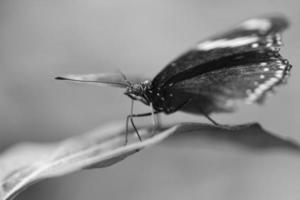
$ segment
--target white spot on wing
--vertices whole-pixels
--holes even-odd
[[[279,65],[279,69],[285,69],[287,67],[284,65]]]
[[[260,65],[262,66],[266,66],[268,64],[264,62],[261,62]]]
[[[288,66],[286,65],[285,64],[285,60],[278,60],[274,62],[277,66],[277,70],[275,72],[271,72],[274,73],[273,76],[273,77],[268,78],[263,74],[262,74],[258,77],[261,79],[260,84],[258,81],[254,81],[254,85],[257,87],[252,91],[254,92],[250,92],[250,89],[246,90],[246,93],[248,97],[245,99],[246,103],[250,103],[249,104],[253,103],[263,96],[263,94],[272,89],[272,87],[278,83],[278,82],[283,81],[285,76],[286,76],[286,70]],[[267,67],[264,67],[263,70],[265,72],[271,71],[271,68]],[[262,62],[261,61],[260,66],[267,66],[267,64],[266,62]]]
[[[275,76],[280,79],[281,78],[282,78],[284,73],[283,72],[282,70],[278,70],[277,72],[276,70]]]
[[[272,43],[268,43],[267,42],[266,47],[272,47]]]
[[[241,27],[248,30],[253,30],[266,31],[270,29],[271,27],[271,22],[269,20],[265,19],[253,18],[255,19],[250,19],[241,24]]]
[[[257,85],[258,87],[252,92],[254,93],[246,93],[248,94],[248,98],[246,99],[246,103],[250,104],[254,102],[259,98],[260,98],[262,94],[266,92],[268,90],[280,80],[280,78],[278,77],[273,77],[269,79],[263,83],[259,85]]]
[[[211,41],[206,41],[201,43],[197,45],[197,49],[200,50],[206,50],[204,51],[211,50],[217,48],[228,48],[241,46],[253,43],[254,42],[258,41],[258,38],[256,37],[238,37],[240,38],[228,39],[222,39]]]

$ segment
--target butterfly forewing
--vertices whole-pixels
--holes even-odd
[[[221,68],[178,82],[168,90],[173,97],[169,99],[169,104],[175,107],[184,101],[184,98],[193,100],[189,104],[182,108],[185,111],[197,113],[206,112],[204,113],[233,111],[236,100],[242,100],[247,102],[247,103],[260,102],[264,99],[266,92],[272,90],[274,86],[282,83],[286,78],[289,73],[291,66],[286,59],[285,59],[278,54],[271,51],[267,51],[263,52],[253,52],[236,56],[232,56],[222,60],[224,63],[230,65],[224,68]],[[222,64],[215,62],[211,64]]]
[[[214,40],[226,38],[228,39],[246,36],[247,37],[251,35],[259,36],[263,36],[275,34],[281,32],[287,28],[289,24],[287,20],[284,16],[274,15],[270,15],[268,16],[264,16],[253,18],[251,18],[238,24],[238,25],[231,29],[223,33],[217,35],[213,37],[211,37],[211,40]]]
[[[265,16],[261,17],[253,18],[240,23],[239,25],[228,31],[201,42],[179,57],[168,65],[153,79],[153,88],[162,88],[169,84],[182,80],[176,76],[182,77],[184,72],[190,71],[194,71],[194,68],[198,68],[198,73],[204,73],[208,71],[208,69],[204,68],[203,64],[225,57],[255,51],[261,51],[267,49],[278,51],[281,44],[281,37],[280,33],[288,27],[288,22],[284,17],[278,16]]]

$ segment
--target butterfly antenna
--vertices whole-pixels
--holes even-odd
[[[127,78],[125,74],[120,70],[118,70],[118,71],[122,77],[127,83],[129,85],[131,85],[131,83]]]

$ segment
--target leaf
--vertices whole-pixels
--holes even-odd
[[[109,166],[114,164],[139,151],[144,148],[159,142],[174,132],[177,128],[177,126],[172,127],[155,135],[152,134],[151,129],[143,129],[139,131],[144,140],[141,142],[136,139],[135,133],[129,132],[129,139],[136,142],[124,145],[125,140],[125,136],[123,128],[124,124],[114,124],[109,126],[103,127],[89,133],[79,136],[71,138],[61,142],[49,144],[42,144],[26,143],[15,146],[3,153],[0,158],[0,180],[1,184],[0,199],[5,200],[14,198],[18,193],[34,183],[47,178],[59,176],[83,169],[92,168],[100,168]]]
[[[168,126],[159,130],[154,136],[150,127],[139,130],[143,140],[142,142],[138,141],[133,130],[129,134],[131,143],[124,145],[125,137],[123,128],[123,124],[113,124],[82,135],[71,138],[58,143],[42,144],[27,143],[18,145],[9,149],[0,156],[0,167],[1,197],[2,200],[12,199],[20,192],[32,184],[47,178],[60,176],[84,169],[108,167],[143,149],[144,148],[160,142],[167,137],[173,134],[168,141],[167,144],[179,143],[185,145],[190,145],[194,143],[196,147],[206,143],[212,146],[213,142],[219,145],[223,144],[231,146],[235,145],[253,150],[285,149],[299,152],[299,145],[291,141],[276,136],[262,129],[259,124],[249,124],[231,127],[217,127],[205,124],[189,123],[172,126]]]
[[[190,142],[196,142],[199,147],[203,143],[214,142],[220,144],[227,144],[242,146],[242,147],[254,150],[261,150],[282,149],[289,150],[300,151],[300,145],[296,142],[286,138],[282,138],[263,129],[260,124],[254,123],[232,126],[228,128],[218,127],[212,125],[195,123],[187,123],[180,127],[182,131],[172,136],[172,140],[169,139],[168,141],[173,142],[178,142],[182,143],[185,138]]]

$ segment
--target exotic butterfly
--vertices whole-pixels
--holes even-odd
[[[168,114],[178,111],[182,111],[206,116],[209,120],[216,124],[210,117],[209,114],[217,112],[232,112],[235,106],[235,102],[241,100],[248,103],[261,102],[265,99],[266,93],[271,90],[276,86],[284,82],[291,68],[289,62],[279,54],[280,46],[282,45],[281,34],[288,26],[288,22],[285,17],[276,15],[268,15],[249,19],[241,23],[230,30],[212,37],[197,44],[192,48],[167,65],[162,71],[155,76],[153,80],[140,80],[128,79],[122,74],[101,74],[79,75],[70,75],[62,77],[57,77],[57,79],[93,83],[107,84],[123,88],[126,88],[125,95],[129,96],[132,100],[131,113],[127,118],[126,125],[126,132],[127,134],[129,119],[137,133],[139,139],[141,139],[133,122],[132,118],[137,117],[153,115],[162,112]],[[133,103],[136,99],[151,107],[151,112],[140,114],[133,114]]]

